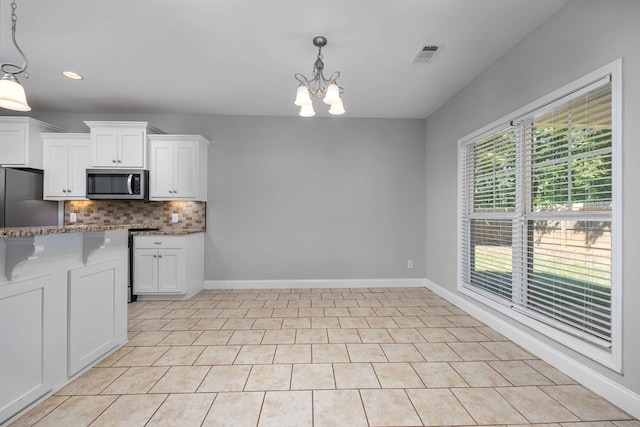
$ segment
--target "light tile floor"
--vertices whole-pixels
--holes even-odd
[[[640,422],[426,289],[420,288],[373,288],[369,289],[288,289],[203,291],[189,301],[136,302],[129,305],[129,343],[15,422],[13,426],[316,426],[516,425],[543,424],[550,426],[640,426]]]

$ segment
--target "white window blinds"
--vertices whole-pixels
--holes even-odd
[[[612,87],[608,77],[536,110],[501,128],[461,144],[460,285],[500,303],[509,308],[604,348],[611,347],[612,229],[613,193],[612,188]]]
[[[513,250],[512,246],[513,226],[516,210],[516,132],[514,127],[507,127],[480,139],[474,143],[463,147],[463,167],[462,171],[465,190],[464,195],[463,210],[467,213],[463,219],[462,230],[462,251],[467,256],[463,257],[465,279],[468,284],[499,297],[510,300],[512,289],[512,264]]]

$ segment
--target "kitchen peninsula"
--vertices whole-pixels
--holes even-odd
[[[45,396],[57,390],[127,341],[127,243],[128,229],[142,224],[129,225],[87,225],[56,227],[0,228],[0,349],[0,425]]]
[[[127,303],[129,295],[147,299],[189,299],[204,287],[204,237],[207,189],[207,140],[198,135],[155,135],[161,132],[146,122],[86,122],[91,133],[66,133],[61,129],[29,117],[0,117],[0,133],[3,145],[0,156],[1,167],[42,169],[40,195],[32,198],[51,200],[58,209],[53,211],[53,222],[15,222],[11,224],[56,224],[62,210],[64,226],[43,226],[16,228],[0,228],[0,403],[0,426],[56,391],[127,342]],[[101,185],[100,191],[90,192],[87,184],[91,175],[106,176],[95,171],[117,169],[121,172],[134,168],[138,176],[149,176],[149,195],[141,184],[135,193],[140,199],[131,198],[133,173],[124,173],[126,186]],[[20,218],[41,209],[30,203],[24,212],[14,215]],[[152,235],[128,232],[133,229],[154,229]]]

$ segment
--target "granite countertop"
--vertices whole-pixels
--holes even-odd
[[[62,234],[73,233],[96,232],[116,230],[123,230],[133,228],[150,228],[154,226],[146,223],[142,224],[134,224],[90,225],[45,226],[39,227],[27,227],[5,228],[0,228],[0,238],[10,238],[29,237],[41,235]]]
[[[178,229],[174,230],[165,228],[165,229],[154,230],[140,231],[135,231],[131,233],[135,236],[141,236],[164,235],[185,235],[204,232],[207,230],[195,229],[188,229],[190,230]]]

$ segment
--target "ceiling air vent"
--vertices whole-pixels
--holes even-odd
[[[414,63],[430,63],[436,55],[441,49],[441,46],[433,45],[422,45],[419,49],[417,53],[414,57],[411,62]]]

